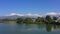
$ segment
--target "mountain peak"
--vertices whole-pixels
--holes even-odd
[[[25,16],[22,14],[15,13],[11,13],[6,15],[4,16]]]
[[[60,15],[60,11],[59,13],[57,12],[49,12],[44,15],[46,16],[47,15],[59,17]]]
[[[41,15],[37,14],[33,14],[29,13],[25,14],[13,13],[11,13],[4,16],[31,16],[42,17]]]

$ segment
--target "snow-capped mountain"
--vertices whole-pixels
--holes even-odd
[[[26,14],[22,14],[14,13],[10,13],[12,14],[8,14],[4,16],[34,16],[39,17],[37,16],[41,17],[41,15],[37,14],[32,14],[30,13]]]
[[[25,16],[23,14],[13,13],[5,15],[6,16]]]
[[[37,14],[30,14],[32,13],[25,14],[21,14],[15,13],[11,13],[3,16],[0,16],[0,18],[12,18],[13,19],[22,17],[23,18],[29,17],[32,18],[43,17],[41,15]]]
[[[13,19],[22,17],[23,18],[28,18],[26,17],[34,18],[41,17],[45,17],[47,15],[58,17],[60,17],[60,13],[53,12],[49,12],[43,15],[44,16],[37,14],[30,14],[32,13],[25,14],[13,13],[7,14],[3,16],[0,16],[0,18],[12,18]]]
[[[54,12],[49,12],[45,14],[45,16],[48,15],[53,16],[60,17],[60,13]]]

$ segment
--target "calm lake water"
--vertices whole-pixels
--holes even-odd
[[[0,34],[60,34],[60,25],[56,25],[48,24],[23,24],[11,23],[0,23]]]

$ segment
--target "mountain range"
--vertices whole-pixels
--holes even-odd
[[[43,17],[47,15],[58,17],[60,17],[60,13],[53,12],[49,12],[43,15],[38,14],[34,14],[28,13],[29,14],[24,14],[12,13],[2,16],[0,16],[0,19],[9,18],[16,19],[17,18],[21,18],[19,17],[24,18],[30,17],[31,18]]]
[[[20,18],[27,18],[28,17],[32,18],[43,17],[41,15],[37,14],[32,14],[30,13],[26,14],[22,14],[14,13],[10,13],[12,14],[3,15],[5,16],[0,16],[0,19],[9,18],[13,19]]]

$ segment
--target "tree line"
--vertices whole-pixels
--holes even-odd
[[[40,24],[42,23],[51,24],[56,24],[60,22],[55,22],[56,19],[57,21],[57,17],[54,16],[52,17],[48,15],[44,18],[43,17],[33,18],[28,18],[30,17],[26,18],[17,18],[16,21],[18,23],[25,23],[30,24],[34,24],[39,23],[37,24],[41,23]]]
[[[0,22],[4,22],[11,21],[16,21],[16,23],[17,23],[24,24],[22,23],[31,24],[45,24],[43,23],[48,24],[60,24],[60,21],[59,23],[60,19],[59,21],[56,22],[56,21],[58,18],[54,16],[52,17],[48,15],[44,17],[30,18],[31,17],[21,18],[22,17],[15,19],[8,18],[2,19],[0,19]]]

